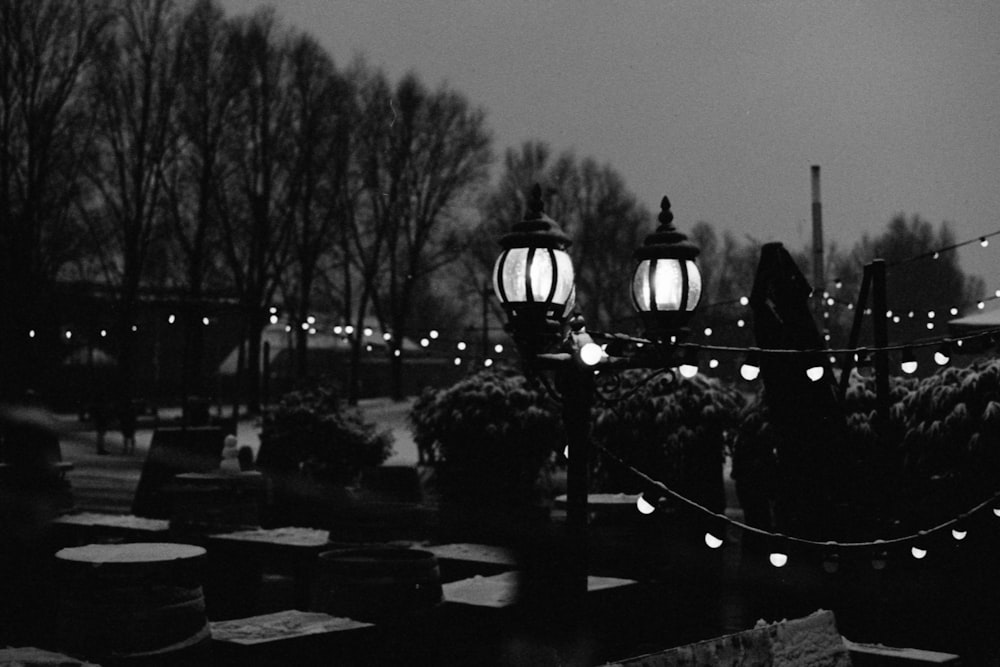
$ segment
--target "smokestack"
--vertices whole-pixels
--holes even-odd
[[[811,171],[812,211],[813,237],[813,286],[814,294],[821,294],[825,288],[823,246],[822,209],[820,191],[820,165],[812,165]]]

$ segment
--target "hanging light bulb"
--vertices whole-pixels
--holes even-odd
[[[697,350],[694,348],[687,348],[683,360],[678,369],[682,377],[689,379],[693,378],[698,372]]]
[[[739,300],[740,305],[742,306],[746,306],[749,304],[749,300],[747,296],[741,296]]]
[[[604,356],[604,352],[601,346],[592,341],[586,343],[580,347],[579,352],[580,361],[587,366],[594,366],[600,363]]]
[[[712,549],[717,549],[723,545],[723,541],[721,538],[717,537],[710,532],[706,532],[704,536],[704,541],[707,546]]]
[[[740,374],[743,379],[747,381],[753,381],[759,376],[760,370],[760,351],[752,347],[740,368]]]
[[[564,458],[569,459],[570,448],[568,444],[564,447],[563,454]]]
[[[709,365],[710,369],[715,369],[719,366],[719,362],[717,359],[713,358],[709,360]]]
[[[980,237],[980,243],[981,247],[985,248],[988,247],[989,243],[988,239],[984,237]]]
[[[779,552],[772,552],[769,556],[769,561],[771,565],[777,568],[782,567],[787,564],[788,558],[787,554]]]
[[[962,527],[954,527],[951,532],[952,537],[957,541],[964,540],[967,535],[967,531]]]
[[[655,511],[655,507],[649,502],[644,498],[643,494],[639,494],[636,502],[636,506],[639,512],[644,515],[648,515]]]
[[[902,358],[900,366],[901,369],[904,373],[911,374],[917,370],[918,364],[913,351],[912,348],[906,347],[902,352]]]
[[[937,364],[942,366],[948,364],[951,358],[951,346],[949,341],[945,341],[934,354],[934,359]]]
[[[915,559],[920,560],[927,556],[927,550],[914,545],[911,549],[911,554]]]
[[[806,375],[811,381],[816,382],[820,380],[824,375],[824,370],[823,366],[818,363],[817,364],[809,367],[806,371]]]

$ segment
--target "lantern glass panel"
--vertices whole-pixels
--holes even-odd
[[[699,269],[694,261],[690,260],[686,260],[689,285],[689,292],[686,307],[687,311],[694,311],[700,300],[702,289],[702,281]]]
[[[650,278],[655,294],[655,310],[664,311],[678,311],[681,306],[684,284],[683,277],[679,260],[673,259],[657,259],[654,264]]]
[[[530,261],[529,273],[531,292],[531,301],[538,302],[546,301],[552,289],[554,267],[547,249],[536,249]]]
[[[553,298],[553,303],[559,304],[568,303],[572,300],[575,304],[574,273],[571,257],[567,252],[560,250],[555,250],[557,284]]]
[[[552,294],[552,304],[564,305],[570,298],[574,279],[572,263],[568,254],[561,250],[552,250],[545,248],[532,249],[521,247],[516,247],[505,251],[498,259],[494,269],[494,289],[499,297],[509,303],[545,302]],[[530,293],[528,288],[530,278]]]
[[[526,282],[525,277],[527,269],[527,262],[528,248],[513,248],[503,252],[498,259],[494,270],[495,286],[496,293],[504,300],[517,303],[526,301]]]

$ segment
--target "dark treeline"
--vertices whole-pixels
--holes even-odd
[[[483,184],[491,158],[491,140],[482,111],[445,85],[431,90],[413,73],[394,83],[361,60],[339,67],[312,36],[282,27],[273,10],[230,18],[211,0],[184,3],[171,0],[1,0],[0,5],[0,257],[2,312],[0,336],[3,396],[14,399],[28,389],[42,359],[29,357],[28,332],[58,336],[59,315],[46,309],[57,281],[83,281],[112,289],[115,315],[105,342],[118,357],[121,399],[135,391],[131,332],[143,290],[172,290],[185,296],[184,384],[186,393],[201,393],[206,381],[201,322],[209,296],[223,294],[238,303],[246,349],[242,370],[250,406],[258,402],[260,337],[272,304],[282,304],[282,319],[300,323],[317,308],[360,332],[366,316],[373,313],[397,341],[407,334],[419,290],[426,289],[427,276],[457,256],[459,232],[473,223],[462,204],[470,191]]]

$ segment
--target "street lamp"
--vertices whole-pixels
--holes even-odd
[[[495,263],[493,274],[494,289],[507,315],[508,330],[519,344],[534,352],[549,350],[561,341],[563,325],[575,302],[574,275],[572,262],[566,248],[572,243],[555,221],[544,213],[540,186],[536,184],[532,190],[524,216],[500,242],[504,250]]]
[[[658,218],[660,225],[655,232],[649,235],[642,246],[635,251],[635,258],[639,260],[634,273],[631,288],[632,301],[641,319],[647,336],[660,342],[664,337],[681,330],[690,318],[698,304],[702,290],[701,274],[694,260],[699,255],[699,249],[688,241],[686,236],[672,225],[673,218],[668,197],[663,197]]]
[[[555,222],[544,214],[540,185],[533,186],[524,217],[499,241],[504,250],[494,266],[494,289],[507,314],[507,328],[519,346],[522,357],[531,369],[555,369],[556,383],[562,398],[562,416],[570,447],[567,475],[567,533],[574,557],[566,566],[571,591],[584,596],[587,588],[587,545],[589,449],[595,373],[603,365],[664,367],[676,365],[672,335],[681,331],[692,315],[701,297],[701,275],[695,262],[700,250],[673,226],[669,198],[662,198],[658,227],[634,253],[638,263],[633,275],[631,297],[648,337],[656,343],[653,355],[648,348],[631,360],[609,357],[596,345],[583,326],[583,318],[575,315],[569,328],[567,322],[576,302],[572,262],[566,250],[571,241]]]

